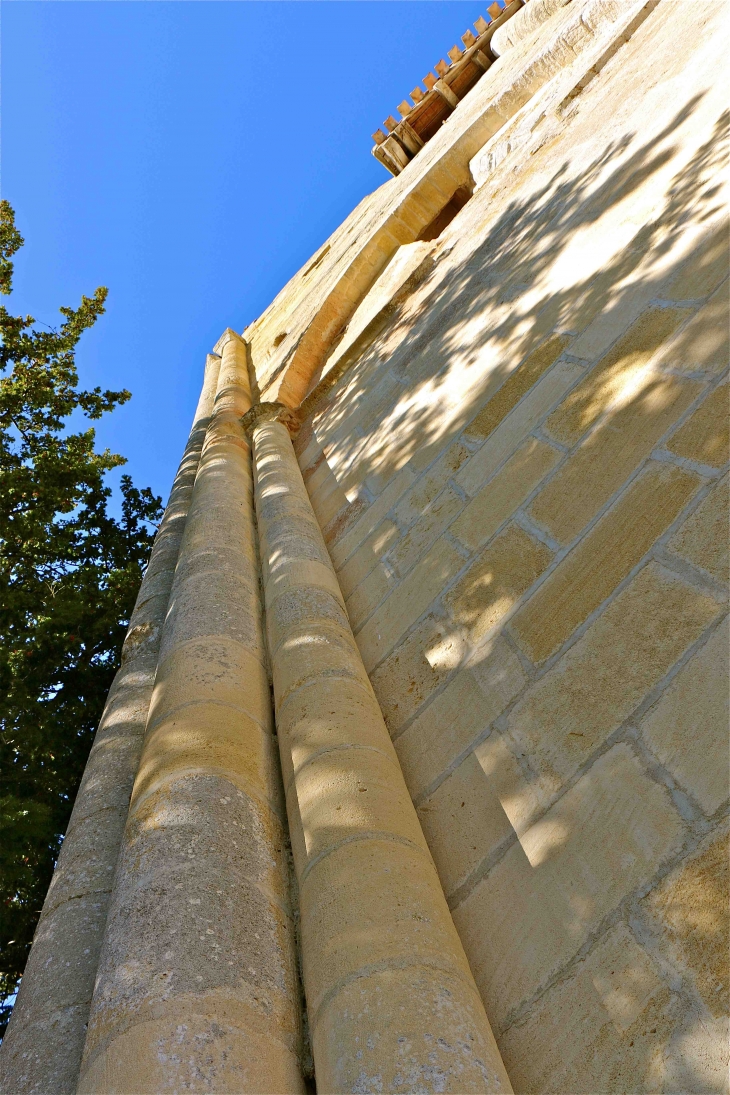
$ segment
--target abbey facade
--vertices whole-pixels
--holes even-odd
[[[726,205],[728,4],[723,0],[516,0],[491,6],[375,135],[374,153],[388,174],[246,331],[226,330],[208,357],[198,412],[150,561],[0,1057],[6,1093],[432,1093],[503,1092],[558,1094],[727,1092],[728,935],[727,484],[728,251]]]

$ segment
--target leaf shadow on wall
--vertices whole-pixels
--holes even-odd
[[[697,95],[656,137],[637,146],[632,132],[611,143],[577,176],[566,161],[527,197],[511,199],[490,225],[489,194],[479,192],[441,239],[442,259],[318,409],[310,426],[326,445],[316,464],[318,479],[309,487],[331,549],[367,508],[369,492],[377,494],[410,459],[423,467],[445,449],[519,370],[527,356],[558,331],[570,340],[550,369],[571,358],[571,348],[591,325],[612,345],[611,328],[640,315],[655,301],[687,302],[686,322],[677,330],[675,352],[686,372],[692,370],[695,345],[683,335],[695,313],[727,273],[727,229],[718,227],[718,184],[728,130],[728,113],[720,116],[711,137],[671,177],[658,210],[638,227],[611,215],[668,168],[680,149],[679,130],[689,126],[702,97]],[[626,1076],[636,1076],[637,1089],[655,1089],[669,1056],[675,1090],[708,1090],[706,1077],[696,1072],[694,1055],[681,1047],[703,1037],[703,1021],[685,988],[672,992],[657,977],[611,909],[591,935],[627,955],[620,990],[594,976],[595,1063],[611,1061],[616,1073],[591,1076],[591,1061],[552,1062],[551,1083],[563,1068],[566,1084],[599,1082],[602,1090],[625,1090]],[[519,885],[528,895],[532,941],[520,961],[526,969],[539,949],[560,958],[527,992],[496,1027],[513,1081],[518,1082],[520,1063],[509,1058],[510,1034],[537,1014],[548,987],[555,986],[567,967],[575,972],[597,904],[596,880],[577,865],[566,892],[552,875],[572,836],[569,816],[558,826],[537,817],[528,830],[517,832],[503,809],[508,834],[495,855],[490,851],[458,886],[460,902],[509,854],[521,861]],[[612,369],[585,371],[590,380],[574,407],[571,445],[585,445],[587,429],[597,450],[626,414],[644,419],[648,435],[667,406],[663,378],[619,357]],[[490,573],[480,572],[478,604],[466,597],[462,619],[451,613],[447,639],[474,658],[487,653],[511,606],[501,587],[490,597]],[[495,968],[469,954],[491,1017],[500,1009],[490,999]],[[510,781],[498,758],[482,769],[484,798]],[[454,664],[424,687],[422,709],[454,679],[460,667]],[[507,405],[501,418],[493,413],[486,436],[472,435],[471,452],[484,445],[513,408]],[[388,545],[374,538],[372,572],[388,557]],[[471,754],[467,748],[441,774],[444,780]],[[488,725],[479,728],[478,741],[486,744],[498,733]],[[508,181],[507,166],[489,184],[492,193]],[[409,726],[391,717],[390,726],[395,738]],[[587,365],[603,360],[604,349],[580,359]],[[548,167],[534,157],[533,178]],[[567,544],[582,526],[562,530]],[[682,294],[682,283],[706,287]],[[439,600],[426,611],[445,615]],[[397,649],[385,653],[381,667],[397,654]],[[649,358],[662,346],[661,340],[647,350]],[[522,768],[529,784],[529,757]],[[385,710],[391,701],[378,693]],[[691,933],[693,918],[682,921]]]

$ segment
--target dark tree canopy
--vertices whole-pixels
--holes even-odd
[[[63,320],[57,330],[37,330],[33,317],[14,317],[0,304],[0,1002],[13,992],[21,975],[93,737],[114,672],[160,511],[160,501],[148,489],[136,490],[129,476],[121,477],[122,515],[118,521],[106,511],[111,491],[105,484],[105,473],[125,462],[119,454],[95,451],[93,428],[70,433],[67,420],[75,410],[94,420],[130,398],[128,391],[80,390],[74,355],[80,337],[103,313],[107,290],[100,287],[76,309],[61,307]],[[14,255],[24,242],[16,228],[12,207],[0,201],[0,293],[11,293]],[[3,1005],[0,1034],[11,1010]]]

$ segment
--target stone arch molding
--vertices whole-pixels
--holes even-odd
[[[261,317],[242,333],[251,347],[253,368],[261,385],[261,398],[297,409],[321,376],[329,355],[337,344],[354,312],[401,246],[416,242],[458,192],[476,188],[469,164],[480,150],[536,93],[568,67],[626,11],[614,0],[590,0],[587,4],[534,0],[523,11],[532,15],[523,40],[515,34],[505,55],[498,59],[423,150],[405,169],[362,202],[307,266],[291,280]]]

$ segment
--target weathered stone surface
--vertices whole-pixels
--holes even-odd
[[[71,1095],[76,1089],[110,895],[150,704],[164,620],[208,419],[212,409],[220,361],[209,354],[202,390],[190,435],[155,542],[134,609],[122,653],[122,663],[113,684],[78,793],[66,835],[0,1055],[3,1089],[31,1095]]]
[[[418,520],[427,508],[445,487],[449,479],[456,474],[466,461],[470,454],[463,444],[456,442],[447,448],[445,452],[419,477],[411,488],[396,505],[393,513],[400,526],[408,527]],[[415,469],[416,461],[411,461]]]
[[[601,415],[617,403],[621,405],[633,391],[647,365],[662,344],[691,313],[682,309],[651,309],[641,315],[611,349],[602,357],[583,382],[568,395],[562,405],[547,420],[546,428],[551,435],[568,445],[574,444]]]
[[[642,387],[622,406],[609,413],[602,424],[589,436],[537,496],[530,507],[530,515],[560,543],[569,544],[650,453],[654,446],[693,401],[700,389],[699,384],[674,378],[664,378],[654,375],[647,378]]]
[[[258,500],[261,556],[291,838],[305,895],[304,958],[315,981],[307,1000],[320,1091],[493,1091],[508,1088],[447,912],[343,607],[364,631],[367,666],[418,801],[421,821],[519,1091],[549,1093],[726,1093],[727,1028],[718,997],[720,861],[696,843],[723,810],[722,764],[713,759],[708,714],[720,719],[726,691],[717,626],[726,571],[727,530],[718,489],[723,421],[704,394],[727,366],[727,230],[721,223],[726,118],[724,5],[624,0],[572,0],[490,68],[402,174],[368,197],[247,331],[252,353],[238,353],[240,373],[294,408],[310,385],[347,353],[347,369],[307,405],[296,448],[320,522],[298,477]],[[178,591],[181,643],[163,661],[135,807],[153,809],[171,787],[221,779],[230,789],[198,803],[204,817],[176,862],[183,874],[203,859],[241,881],[235,902],[222,908],[213,874],[200,870],[210,912],[224,919],[236,986],[215,987],[213,961],[200,974],[208,988],[161,997],[207,951],[193,930],[203,906],[189,908],[174,884],[175,826],[139,832],[140,862],[167,855],[146,895],[148,935],[117,976],[154,982],[154,1017],[126,1026],[128,1014],[87,1067],[83,1091],[300,1091],[297,989],[290,1023],[274,1031],[251,972],[277,938],[290,956],[290,927],[246,937],[247,918],[285,907],[288,887],[258,883],[251,899],[238,834],[220,800],[241,794],[276,827],[270,690],[258,632],[237,575],[259,566],[251,505],[250,451],[238,428],[246,384],[222,385],[226,417],[199,473],[208,495],[187,518],[185,575],[202,606]],[[130,784],[113,743],[138,716],[155,667],[150,635],[134,631],[124,658],[137,649],[139,674],[109,702],[110,730],[89,771],[85,812],[73,824],[101,825],[104,774],[119,782],[108,800],[121,809]],[[189,458],[134,627],[161,608],[181,534],[180,505],[191,480]],[[483,182],[437,242],[413,243],[455,190]],[[99,885],[106,837],[68,859],[67,884]],[[174,970],[150,940],[175,914],[183,921]],[[433,261],[395,302],[399,270],[427,248]],[[28,1023],[26,1041],[39,1069],[43,1025]],[[226,574],[219,600],[200,576],[218,568]],[[48,1028],[61,1031],[73,1006],[48,1013]],[[520,22],[561,3],[529,0]],[[530,578],[527,548],[547,557]],[[455,587],[460,596],[451,619],[443,596]],[[278,477],[273,464],[259,469],[270,486]],[[46,1091],[62,1090],[45,1065]],[[241,346],[229,331],[218,347]],[[131,911],[143,888],[127,891]]]
[[[471,440],[485,441],[536,382],[557,359],[569,343],[569,337],[556,335],[549,338],[529,355],[526,359],[508,379],[464,431],[465,436]]]
[[[447,896],[461,884],[472,870],[514,832],[512,820],[504,808],[510,809],[515,792],[521,794],[524,782],[515,757],[498,733],[494,732],[473,750],[419,807],[419,817]]]
[[[423,966],[414,966],[372,973],[369,977],[355,980],[342,990],[335,1005],[322,1008],[313,1032],[315,1055],[325,1063],[316,1076],[323,1091],[385,1091],[406,1095],[414,1091],[430,1091],[465,1095],[472,1092],[498,1092],[512,1090],[491,1037],[484,1034],[480,1020],[481,1004],[475,993],[471,1000],[464,996],[461,983]],[[444,1032],[446,1016],[451,1030],[447,1037]],[[376,1038],[365,1034],[376,1029]]]
[[[720,612],[719,606],[655,564],[648,565],[637,576],[554,667],[531,688],[510,715],[509,732],[519,750],[527,753],[540,777],[540,785],[551,792],[557,790],[623,722]]]
[[[561,452],[536,439],[530,439],[509,459],[498,474],[478,492],[451,527],[451,531],[467,548],[476,549],[485,543],[525,500],[547,473],[553,469],[560,459]]]
[[[153,1018],[126,1031],[113,1043],[107,1055],[92,1062],[79,1087],[79,1095],[89,1095],[101,1091],[114,1095],[129,1095],[130,1090],[145,1095],[172,1095],[182,1090],[214,1091],[223,1095],[238,1095],[242,1091],[297,1091],[301,1083],[299,1057],[292,1039],[272,1036],[267,1016],[263,1021],[255,1006],[242,1001],[233,994],[219,991],[214,993],[197,992],[157,1007]],[[149,1063],[142,1076],[139,1063],[142,1059]]]
[[[341,568],[337,571],[338,578],[343,594],[347,597],[352,593],[376,566],[391,544],[397,539],[399,534],[397,526],[391,521],[385,520],[372,532]]]
[[[719,582],[727,583],[730,570],[730,556],[728,540],[730,481],[726,476],[710,493],[697,509],[684,523],[669,542],[668,549],[704,570]]]
[[[279,791],[279,770],[275,747],[270,734],[259,723],[237,708],[203,701],[190,703],[175,710],[149,728],[143,760],[140,765],[135,785],[134,801],[160,788],[170,779],[175,779],[181,771],[222,775],[253,797],[258,796],[283,818],[283,804]]]
[[[450,623],[428,615],[395,650],[378,667],[371,675],[371,680],[390,733],[395,735],[399,729],[418,709],[439,685],[458,667],[465,652],[465,643]]]
[[[527,534],[523,529],[514,524],[508,526],[482,553],[446,595],[444,600],[455,621],[467,629],[472,640],[477,641],[501,622],[517,601],[547,567],[552,557],[550,549]]]
[[[727,832],[723,829],[707,839],[697,853],[678,866],[661,885],[644,899],[643,904],[662,932],[671,954],[689,976],[711,1014],[717,1017],[726,1016],[730,1000],[730,979],[727,960],[730,931],[727,896],[730,883],[727,848]]]
[[[463,556],[446,539],[440,539],[422,559],[418,568],[403,579],[357,634],[357,642],[365,667],[369,671],[377,666],[439,595],[464,564]]]
[[[656,539],[679,514],[699,485],[698,477],[673,466],[653,463],[649,466],[577,545],[510,621],[510,628],[530,657],[537,662],[542,662],[553,653],[602,602],[641,559]]]
[[[663,293],[669,299],[678,300],[693,299],[706,297],[715,290],[717,286],[727,278],[728,230],[727,223],[723,221],[699,240],[687,259],[670,279]]]
[[[558,361],[524,396],[500,425],[496,427],[476,454],[469,460],[455,477],[458,484],[473,497],[548,413],[553,405],[560,400],[584,372],[581,366],[574,363]]]
[[[167,617],[148,725],[119,860],[90,1014],[79,1091],[176,1091],[182,1082],[225,1091],[254,1091],[267,1071],[292,1092],[302,1091],[299,995],[278,772],[268,739],[272,713],[260,618],[255,551],[221,549],[221,542],[249,544],[254,523],[248,451],[238,419],[250,407],[247,352],[242,340],[231,334],[224,347],[215,407],[194,488],[191,509],[199,515],[212,503],[208,516],[209,549],[201,540],[200,524],[183,536]],[[227,510],[217,504],[228,485],[234,502]]]
[[[573,957],[603,919],[630,891],[652,878],[662,861],[678,850],[684,830],[666,791],[649,780],[627,746],[620,743],[605,755],[538,821],[524,832],[519,840],[455,910],[453,916],[498,1039],[513,1011],[528,999]]]
[[[498,639],[484,655],[484,659],[475,669],[463,669],[446,688],[396,740],[396,748],[411,794],[416,798],[497,718],[526,681],[517,657],[502,639]]]
[[[261,550],[286,580],[283,595],[271,580],[265,586],[268,638],[280,732],[290,834],[299,894],[302,970],[318,1080],[360,1090],[362,1068],[402,1089],[393,1055],[401,1034],[384,1038],[383,1015],[375,1010],[381,984],[371,974],[421,967],[433,977],[437,995],[450,997],[451,1009],[440,1013],[439,1040],[450,1046],[464,1039],[473,1041],[472,1060],[439,1076],[439,1089],[456,1091],[462,1082],[468,1090],[484,1090],[487,1075],[497,1091],[510,1088],[383,719],[369,685],[358,649],[335,597],[325,596],[319,578],[302,569],[296,541],[281,526],[261,521]],[[282,507],[303,497],[303,483],[288,433],[280,422],[262,420],[253,433],[257,509],[274,496]],[[412,1075],[431,1075],[435,1064],[431,1040],[432,1011],[411,994],[401,1002],[403,1028],[415,1036],[405,1063]],[[372,1052],[366,1061],[352,1056],[358,1039]],[[353,1028],[353,983],[361,1009],[356,1032]]]
[[[359,518],[339,537],[330,543],[330,552],[334,565],[338,568],[342,566],[356,550],[377,527],[396,502],[414,481],[414,473],[405,466],[393,479],[373,503],[367,507]]]
[[[665,343],[655,360],[656,365],[689,371],[700,370],[713,374],[719,374],[730,365],[730,309],[729,290],[727,280],[713,295],[704,307],[670,339]]]
[[[727,690],[718,686],[728,680],[728,653],[730,649],[730,636],[726,621],[679,672],[659,699],[646,714],[640,725],[643,738],[654,754],[685,790],[689,791],[709,816],[730,796],[730,772],[727,765],[730,716]]]
[[[351,626],[356,632],[363,623],[397,583],[397,578],[390,567],[385,566],[382,562],[378,562],[375,566],[356,588],[351,592],[346,601],[347,612]]]
[[[464,503],[462,496],[448,485],[428,506],[419,520],[389,553],[388,562],[400,577],[404,576],[417,564],[418,560],[448,526],[456,515],[463,509]]]
[[[691,417],[673,435],[667,444],[667,448],[678,455],[715,467],[722,467],[727,463],[730,456],[730,441],[728,407],[728,385],[726,383],[717,387],[701,404]]]
[[[499,1042],[516,1091],[594,1092],[645,1091],[659,1090],[657,1082],[679,1009],[656,966],[623,924],[607,933],[569,976],[547,991],[531,1011],[527,1020],[508,1030]]]

